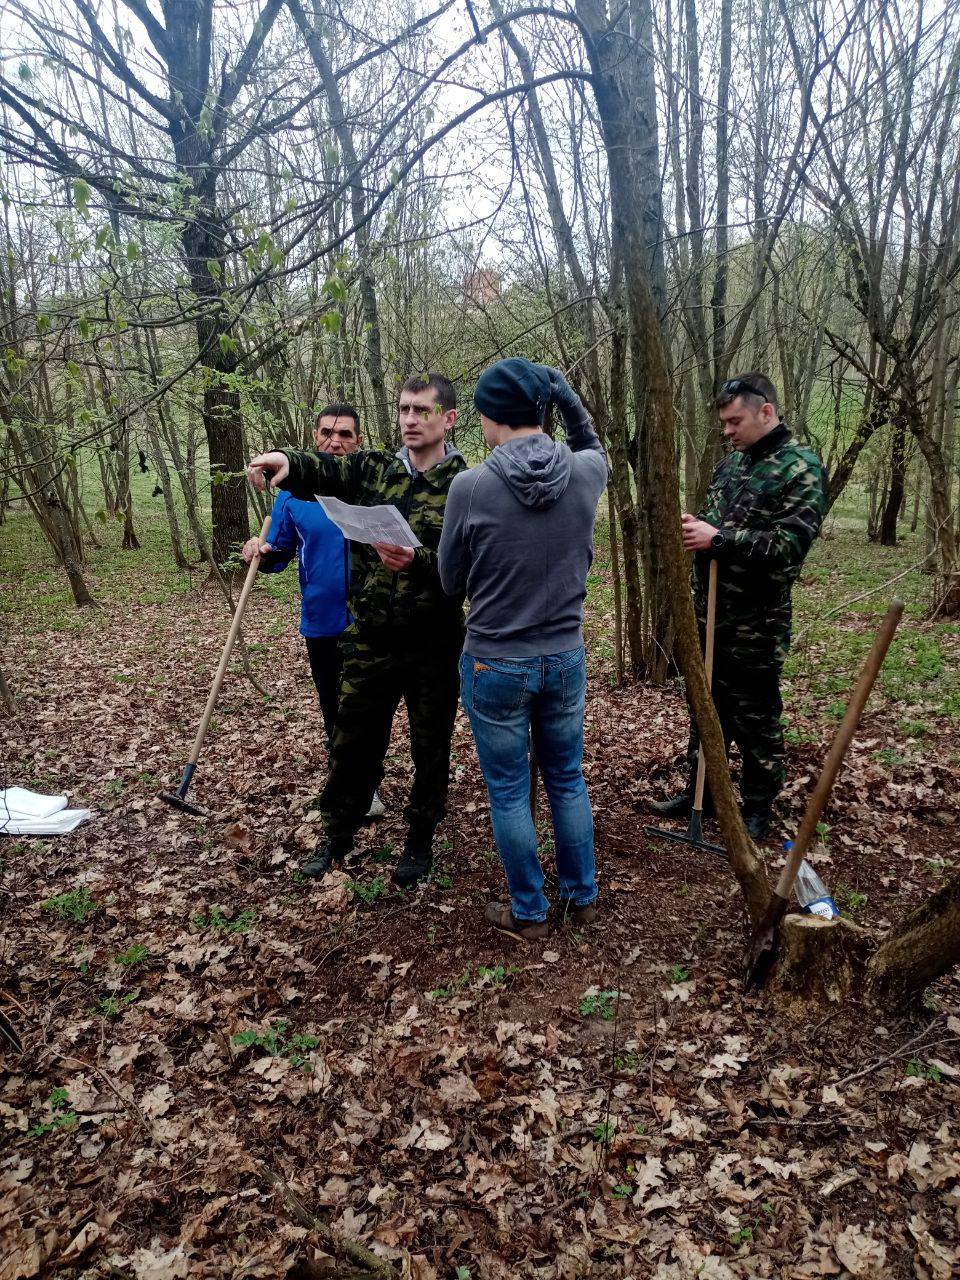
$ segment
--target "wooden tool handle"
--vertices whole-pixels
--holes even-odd
[[[788,858],[780,875],[775,892],[781,898],[788,899],[801,862],[816,833],[816,828],[885,656],[904,610],[903,602],[895,599],[890,605],[877,633],[857,683],[850,697],[846,711],[826,757],[819,777],[812,793]]]
[[[718,560],[714,557],[710,559],[709,569],[707,610],[705,630],[704,663],[707,687],[712,689],[712,684],[718,567]],[[698,743],[698,759],[693,809],[698,812],[702,812],[706,773],[705,758],[701,743]]]
[[[188,761],[192,766],[197,764],[202,746],[241,624],[246,605],[259,567],[260,557],[259,551],[250,563],[242,590],[235,609],[231,625],[206,705]],[[261,542],[266,541],[271,522],[271,517],[268,513],[264,519],[259,536]]]

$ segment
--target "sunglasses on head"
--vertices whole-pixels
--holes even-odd
[[[757,396],[765,402],[769,402],[767,394],[746,379],[736,378],[723,383],[720,389],[720,395],[734,398],[745,393]]]

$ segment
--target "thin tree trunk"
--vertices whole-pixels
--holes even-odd
[[[895,425],[891,445],[890,468],[890,481],[885,503],[880,519],[878,540],[882,546],[895,546],[897,542],[897,524],[904,498],[906,474],[906,428],[901,419]]]

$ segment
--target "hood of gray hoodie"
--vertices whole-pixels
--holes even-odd
[[[416,470],[410,457],[409,451],[407,446],[403,446],[396,451],[394,456],[401,461],[409,474],[413,475]],[[440,465],[448,460],[452,456],[462,457],[461,453],[448,441],[444,441],[444,456],[438,463],[433,464],[434,467]],[[429,470],[433,470],[432,466]]]
[[[496,447],[484,463],[503,479],[520,502],[533,509],[544,509],[556,503],[567,489],[572,473],[572,456],[568,447],[542,434],[519,437]]]

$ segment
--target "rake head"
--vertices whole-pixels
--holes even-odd
[[[188,801],[182,796],[176,793],[162,792],[158,794],[162,800],[181,811],[194,816],[203,817],[207,816],[206,811]]]

